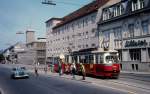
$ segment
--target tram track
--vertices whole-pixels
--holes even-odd
[[[127,76],[129,77],[125,76],[120,76],[120,78],[125,78],[132,79],[144,82],[150,82],[150,80],[143,79],[135,77],[133,77]]]
[[[142,80],[142,76],[141,78],[138,78],[130,76],[120,76],[119,79],[103,79],[99,81],[98,80],[100,79],[98,79],[94,81],[93,82],[98,85],[98,84],[101,85],[102,85],[114,88],[115,89],[117,89],[129,92],[129,94],[150,94],[150,87],[149,87],[150,85],[149,80]],[[141,93],[144,92],[146,93]]]
[[[145,92],[144,94],[150,94],[150,90],[149,86],[144,86],[146,85],[132,82],[125,81],[121,79],[122,80],[117,79],[119,80],[114,80],[110,79],[108,80],[101,80],[101,84],[105,83],[105,86],[107,86],[111,87],[115,89],[115,88],[121,90],[126,91],[131,93],[129,94],[141,94],[143,93],[141,92]],[[136,92],[140,92],[142,93],[138,93]],[[97,82],[96,84],[98,84]]]

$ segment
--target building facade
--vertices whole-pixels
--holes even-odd
[[[101,18],[98,24],[98,27],[100,39],[102,39],[101,42],[100,46],[104,48],[106,48],[109,46],[110,46],[114,49],[118,50],[120,57],[121,68],[122,70],[135,71],[150,71],[150,11],[149,13],[150,7],[150,1],[148,0],[122,0],[122,1],[115,4],[114,5],[103,8]]]
[[[27,59],[29,63],[30,62],[32,64],[45,64],[46,62],[45,63],[46,57],[46,40],[44,39],[45,40],[41,39],[43,40],[37,40],[26,44],[27,49],[26,54],[26,56],[29,58]]]
[[[120,1],[121,0],[113,0],[113,3],[112,0],[96,0],[92,2],[79,9],[60,19],[53,18],[47,21],[46,20],[47,36],[47,58],[56,57],[57,57],[61,54],[67,55],[69,52],[73,52],[82,50],[86,49],[97,48],[99,47],[99,39],[97,31],[97,24],[99,20],[101,13],[101,9],[99,12],[99,8],[101,8],[107,5]],[[52,62],[51,60],[48,61]]]

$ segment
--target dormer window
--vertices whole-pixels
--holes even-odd
[[[133,11],[144,8],[145,3],[144,0],[133,0],[132,3],[132,11]]]
[[[118,5],[116,5],[113,9],[113,15],[114,17],[122,15],[124,11],[124,8],[122,4]]]
[[[111,14],[109,10],[110,9],[105,9],[103,12],[103,20],[105,20],[110,19],[111,15]]]
[[[116,17],[121,15],[125,12],[126,4],[128,3],[125,2],[123,3],[121,3],[113,6],[105,9],[104,8],[102,17],[103,21],[109,19],[113,17]]]

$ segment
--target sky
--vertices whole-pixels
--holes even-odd
[[[53,0],[56,4],[55,6],[49,5],[45,5],[41,4],[42,0],[0,0],[0,50],[3,49],[5,49],[11,45],[12,45],[18,42],[22,42],[25,43],[25,34],[15,34],[18,32],[24,32],[29,29],[34,30],[36,34],[36,37],[45,37],[46,29],[45,25],[45,21],[53,17],[57,17],[59,18],[63,17],[68,14],[78,9],[84,5],[90,3],[88,2],[92,2],[92,0]]]

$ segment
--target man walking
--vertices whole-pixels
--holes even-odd
[[[86,80],[85,79],[86,74],[84,65],[81,63],[80,62],[80,67],[83,79],[82,77],[82,80]]]

